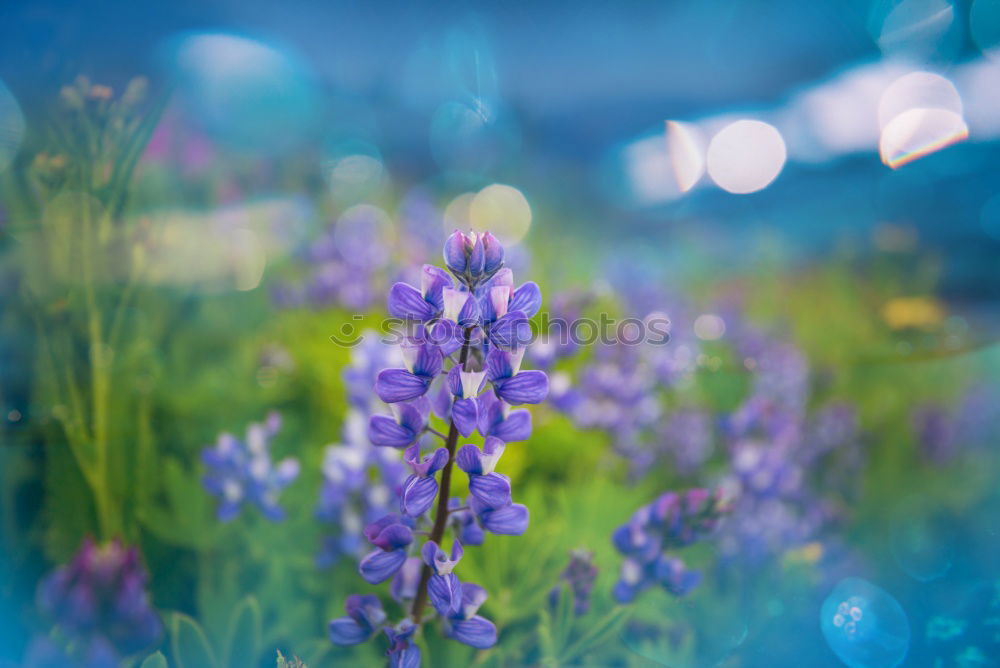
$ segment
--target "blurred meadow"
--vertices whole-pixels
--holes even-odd
[[[664,3],[307,3],[293,9],[261,2],[155,3],[33,1],[0,7],[0,666],[508,666],[1000,666],[1000,177],[1000,0],[884,0]],[[531,341],[505,342],[502,327],[529,326]]]

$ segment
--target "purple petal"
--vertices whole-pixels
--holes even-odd
[[[510,311],[494,322],[490,329],[489,336],[492,343],[498,347],[505,349],[516,349],[526,346],[531,342],[532,336],[530,324],[524,313],[520,311]]]
[[[536,370],[530,370],[521,372],[511,378],[500,381],[495,381],[496,390],[502,399],[513,405],[526,403],[537,404],[544,400],[548,393],[549,385],[547,376],[544,372]]]
[[[443,356],[439,347],[432,343],[424,341],[419,343],[410,342],[404,343],[401,347],[404,359],[408,361],[407,367],[414,375],[432,378],[440,374],[442,370]]]
[[[450,320],[442,319],[435,322],[431,328],[429,333],[428,340],[437,345],[441,350],[444,355],[449,355],[461,348],[463,341],[463,332],[461,327],[456,323]]]
[[[406,559],[406,552],[402,549],[387,552],[380,550],[374,551],[363,558],[359,565],[359,572],[365,581],[371,584],[378,584],[392,577],[402,566]]]
[[[368,434],[371,443],[377,446],[383,446],[400,448],[409,446],[416,439],[416,434],[406,427],[401,425],[393,419],[387,416],[375,415],[370,418]]]
[[[437,390],[432,390],[431,395],[431,404],[434,414],[441,419],[446,421],[450,419],[453,395],[448,386],[448,382],[443,382]]]
[[[436,479],[432,477],[424,477],[416,475],[410,475],[404,483],[400,501],[401,512],[411,517],[417,517],[428,511],[432,507],[438,491],[438,484]]]
[[[452,271],[457,274],[461,274],[465,272],[467,267],[467,262],[465,252],[465,236],[460,230],[455,230],[447,239],[444,246],[443,253],[446,266]]]
[[[621,604],[627,604],[633,601],[638,593],[638,587],[629,584],[622,580],[619,580],[615,585],[612,592],[614,599]]]
[[[452,406],[452,419],[460,434],[464,437],[468,437],[477,428],[478,416],[477,401],[473,398],[467,399],[457,399]]]
[[[403,648],[388,652],[389,668],[420,668],[421,664],[421,651],[418,645],[410,644]]]
[[[440,311],[443,307],[442,291],[446,287],[450,287],[454,284],[451,276],[444,270],[432,265],[423,265],[421,277],[421,292],[424,300],[434,305],[436,311]]]
[[[452,622],[449,635],[462,643],[478,649],[486,649],[496,644],[497,640],[497,630],[493,623],[483,617],[476,615],[470,619]]]
[[[462,590],[460,582],[456,574],[450,573],[446,575],[432,575],[428,583],[428,592],[431,603],[440,615],[444,617],[451,617],[459,613],[462,607]]]
[[[487,274],[491,274],[498,270],[503,265],[504,257],[504,250],[501,244],[491,233],[487,231],[482,236],[482,240],[484,248],[485,254],[484,270]]]
[[[408,546],[413,541],[413,534],[411,528],[403,524],[391,524],[380,531],[375,537],[370,539],[370,542],[377,547],[387,551],[394,550]]]
[[[347,597],[345,604],[345,610],[349,616],[364,628],[372,631],[386,620],[386,614],[378,597],[373,595],[360,595],[354,594]]]
[[[502,439],[492,436],[487,436],[484,442],[482,454],[482,465],[485,473],[489,473],[493,471],[497,463],[501,457],[505,449],[505,443]]]
[[[462,583],[462,610],[463,616],[467,619],[473,617],[488,597],[486,590],[482,586],[472,583]]]
[[[380,399],[388,403],[392,403],[414,399],[423,395],[430,384],[431,378],[418,376],[403,369],[387,369],[380,372],[375,383],[375,390]]]
[[[428,401],[421,397],[411,403],[398,403],[394,405],[393,410],[396,415],[399,424],[411,431],[415,436],[422,432],[427,423],[430,405]]]
[[[533,282],[527,282],[519,287],[514,292],[509,303],[508,311],[521,311],[529,318],[535,315],[541,307],[542,299],[539,286]]]
[[[402,602],[406,600],[412,599],[416,596],[423,564],[420,558],[416,557],[408,557],[400,569],[395,576],[390,586],[390,595],[398,602]]]
[[[483,273],[485,266],[485,250],[481,234],[477,236],[474,245],[469,255],[468,268],[469,273],[477,277]]]
[[[457,397],[460,397],[464,396],[461,382],[461,366],[457,364],[451,368],[446,376],[446,383],[451,393]]]
[[[370,630],[364,628],[350,617],[344,617],[332,620],[329,624],[329,633],[331,641],[335,644],[340,645],[352,645],[359,644],[367,640],[371,634]]]
[[[388,312],[395,317],[410,320],[425,321],[433,318],[437,310],[434,305],[426,300],[417,289],[405,283],[395,283],[389,291],[388,304]]]
[[[486,359],[486,364],[487,378],[494,383],[513,377],[516,372],[515,368],[517,360],[512,353],[495,348],[488,352]]]
[[[503,508],[483,510],[479,515],[484,528],[494,534],[515,535],[521,535],[527,530],[529,519],[529,513],[527,507],[522,504],[512,504]]]
[[[416,475],[424,477],[432,475],[443,468],[447,463],[449,455],[447,449],[443,447],[438,448],[432,453],[420,458],[420,449],[419,445],[414,445],[406,450],[404,456],[404,460],[411,468]]]
[[[459,468],[466,473],[472,475],[483,475],[483,470],[481,460],[482,453],[478,447],[471,444],[461,446],[456,455],[456,463]]]
[[[362,532],[366,539],[370,541],[374,540],[385,528],[394,524],[402,524],[402,518],[396,514],[388,514],[375,521],[370,523],[364,528]]]
[[[489,433],[507,443],[527,440],[531,434],[532,426],[531,415],[529,411],[525,410],[517,410],[510,413],[507,418],[492,428]]]
[[[450,557],[444,552],[436,542],[428,540],[421,549],[422,560],[428,565],[432,567],[436,575],[445,575],[450,574],[461,559],[464,553],[464,550],[460,541],[456,540],[453,544]]]
[[[461,327],[471,327],[477,325],[481,322],[482,315],[478,300],[470,294],[466,300],[458,315],[457,322]]]
[[[512,504],[510,481],[508,477],[497,473],[490,473],[486,475],[476,475],[470,476],[469,485],[469,491],[486,509],[499,509]]]

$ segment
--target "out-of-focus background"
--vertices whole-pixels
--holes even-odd
[[[524,537],[491,537],[462,562],[491,592],[485,609],[501,631],[496,648],[477,652],[433,635],[422,639],[429,665],[711,665],[1000,666],[997,475],[1000,260],[1000,0],[955,0],[464,3],[64,2],[40,0],[0,4],[0,665],[135,665],[158,650],[170,665],[271,665],[278,650],[311,666],[379,664],[383,640],[346,650],[330,644],[325,627],[352,592],[376,593],[355,572],[367,546],[359,528],[393,504],[403,460],[378,454],[356,424],[385,409],[370,391],[375,372],[396,362],[371,332],[361,348],[340,347],[330,338],[382,327],[387,289],[398,279],[417,283],[421,263],[440,264],[443,240],[455,228],[494,231],[518,280],[541,284],[544,314],[555,317],[670,318],[667,345],[532,345],[524,364],[550,373],[551,397],[534,410],[532,439],[509,446],[500,467],[533,514]],[[611,533],[661,493],[701,487],[724,490],[733,506],[716,531],[677,553],[701,580],[682,596],[661,582],[624,604],[611,593],[625,572]],[[136,577],[136,610],[88,617],[93,596],[64,581],[89,564],[113,563]],[[841,587],[877,610],[848,641],[823,606]],[[562,595],[590,600],[580,615],[558,607],[560,575],[582,553],[597,570],[596,581]],[[240,479],[228,452],[262,446],[267,485]]]

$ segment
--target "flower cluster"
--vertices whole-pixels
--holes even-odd
[[[379,370],[396,362],[398,349],[384,343],[372,332],[367,332],[358,347],[352,348],[350,365],[343,372],[349,407],[343,426],[343,443],[327,446],[322,466],[323,480],[316,512],[316,517],[337,530],[325,536],[316,563],[321,567],[330,567],[344,555],[360,559],[366,551],[366,542],[362,532],[364,526],[389,513],[398,503],[401,486],[406,476],[406,468],[398,452],[390,448],[372,448],[368,440],[367,419],[370,413],[385,406],[374,394],[372,385]]]
[[[278,285],[273,292],[278,305],[323,307],[341,305],[354,309],[364,309],[371,305],[377,286],[381,283],[389,261],[389,253],[379,234],[379,223],[371,207],[355,207],[348,210],[303,251],[303,258],[311,269],[302,285]]]
[[[847,497],[856,488],[861,461],[860,434],[855,408],[847,403],[828,403],[810,416],[805,407],[811,392],[809,368],[803,354],[794,346],[750,330],[736,342],[754,374],[750,394],[738,408],[724,420],[730,468],[723,484],[735,500],[731,520],[725,523],[718,542],[726,563],[739,562],[751,565],[814,541],[838,514],[835,500]]]
[[[237,517],[245,501],[255,505],[265,517],[276,522],[284,518],[284,512],[277,502],[280,492],[298,477],[300,464],[293,458],[286,458],[274,464],[270,452],[270,442],[280,429],[281,421],[277,413],[271,412],[263,424],[253,423],[248,426],[245,439],[241,441],[229,433],[220,434],[216,444],[203,450],[202,458],[207,470],[202,482],[209,493],[219,498],[220,502],[217,511],[218,520],[229,521]]]
[[[589,364],[580,372],[578,380],[568,391],[560,393],[560,399],[557,405],[569,415],[579,427],[606,431],[612,438],[616,451],[629,460],[633,473],[648,469],[653,455],[648,443],[652,428],[661,420],[663,408],[656,389],[657,379],[646,356],[649,345],[608,344],[599,346]]]
[[[965,391],[953,407],[939,402],[927,402],[919,404],[913,411],[911,418],[912,426],[920,453],[930,464],[941,465],[949,463],[964,450],[969,450],[989,444],[992,435],[1000,432],[1000,419],[993,408],[996,404],[999,395],[993,386],[974,386]]]
[[[652,503],[638,509],[626,524],[615,530],[612,537],[613,544],[625,558],[612,595],[621,603],[631,602],[641,592],[658,584],[675,596],[684,596],[700,582],[700,572],[687,568],[682,560],[665,552],[690,545],[712,533],[718,525],[723,515],[729,511],[729,504],[720,491],[710,492],[704,489],[692,489],[682,493],[666,492]]]
[[[565,583],[572,593],[573,599],[574,613],[578,616],[586,615],[590,608],[590,596],[599,571],[594,563],[594,554],[586,550],[577,549],[571,551],[569,563],[560,576],[560,583]],[[554,587],[549,594],[550,605],[555,607],[561,594],[562,588],[561,584]]]
[[[27,665],[84,665],[93,667],[118,666],[123,658],[136,653],[152,644],[161,635],[162,625],[150,603],[146,589],[147,576],[135,547],[126,547],[116,541],[100,546],[90,539],[86,539],[73,559],[44,578],[39,586],[37,604],[42,615],[54,624],[53,632],[47,636],[40,636],[33,641],[28,652]]]
[[[565,370],[553,370],[551,404],[572,419],[578,427],[607,432],[616,450],[628,463],[633,477],[640,477],[660,460],[671,457],[684,473],[690,473],[711,455],[712,424],[708,415],[685,411],[674,420],[665,404],[663,389],[683,387],[690,382],[699,363],[698,346],[691,327],[670,327],[670,346],[661,341],[609,342],[596,346],[592,357],[585,362],[574,377]],[[668,319],[663,304],[676,304],[669,313],[687,317],[681,301],[661,294],[659,290],[639,290],[634,281],[626,281],[614,295],[635,313],[646,313],[645,323]],[[568,344],[558,345],[551,338],[540,338],[532,347],[532,359],[549,369],[561,359],[579,353],[579,347],[570,340]],[[589,301],[602,292],[596,289],[589,295],[562,294],[560,317],[571,322]]]
[[[419,666],[420,650],[413,640],[429,602],[439,617],[444,635],[475,648],[488,648],[497,641],[496,627],[477,612],[488,596],[481,586],[460,580],[455,571],[467,546],[482,545],[486,533],[520,535],[527,529],[530,514],[524,505],[513,502],[509,477],[494,471],[508,442],[528,439],[531,431],[530,413],[512,406],[541,402],[548,392],[548,377],[541,371],[520,370],[525,346],[530,337],[529,319],[541,306],[539,286],[530,282],[515,288],[511,271],[504,266],[504,250],[492,235],[456,232],[445,242],[444,259],[449,271],[424,264],[419,288],[399,282],[389,290],[389,313],[412,324],[411,334],[401,345],[404,368],[382,369],[374,383],[375,392],[392,412],[371,416],[368,436],[375,446],[401,449],[411,473],[402,484],[398,513],[388,514],[366,526],[363,533],[374,548],[359,564],[359,572],[368,583],[376,584],[392,579],[391,595],[410,612],[399,624],[389,625],[379,599],[373,596],[351,596],[346,603],[347,616],[330,622],[331,640],[340,645],[358,644],[383,629],[388,640],[391,665]],[[469,495],[463,500],[451,494],[454,465],[467,475]],[[444,445],[435,449],[421,447],[427,433],[443,439]],[[468,438],[476,431],[484,440],[482,445],[458,445],[459,437]],[[447,435],[431,427],[432,413],[447,424]],[[426,535],[427,539],[418,548],[417,537]]]

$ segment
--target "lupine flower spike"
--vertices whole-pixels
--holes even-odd
[[[687,568],[682,560],[665,552],[687,546],[705,537],[714,531],[723,515],[729,510],[729,503],[720,492],[713,493],[703,489],[692,489],[682,493],[667,492],[651,503],[638,509],[628,523],[615,530],[612,541],[617,550],[626,557],[612,595],[621,603],[629,603],[642,591],[658,584],[673,595],[682,596],[691,591],[700,582],[700,573]]]
[[[369,438],[373,446],[401,450],[410,473],[400,488],[399,511],[370,522],[363,532],[374,549],[360,561],[359,570],[364,580],[375,585],[391,579],[390,594],[409,612],[399,623],[390,623],[376,596],[352,596],[347,599],[346,616],[330,622],[331,641],[343,645],[357,644],[383,632],[389,641],[387,655],[391,666],[419,667],[421,654],[415,635],[431,613],[437,613],[443,635],[480,650],[497,643],[497,627],[478,611],[488,598],[484,587],[460,580],[460,563],[466,548],[483,544],[486,533],[520,535],[528,529],[529,508],[514,501],[510,478],[494,470],[508,443],[527,439],[531,432],[530,412],[512,406],[543,402],[548,392],[548,377],[541,371],[522,370],[522,359],[531,334],[528,319],[540,309],[541,295],[537,285],[530,282],[515,288],[512,271],[504,267],[504,249],[492,234],[454,232],[444,246],[445,269],[424,265],[419,288],[399,282],[389,290],[388,312],[412,324],[410,335],[401,345],[403,368],[382,369],[374,381],[375,394],[390,407],[391,415],[375,414],[369,420]],[[455,466],[468,476],[468,498],[453,497],[451,486]],[[446,435],[430,427],[431,412],[448,423]],[[430,434],[441,438],[444,444],[433,449],[423,447]],[[458,443],[477,433],[484,439],[482,445]]]
[[[151,605],[146,590],[147,574],[134,547],[126,547],[117,540],[100,546],[90,539],[86,539],[73,559],[50,574],[39,585],[37,600],[39,611],[60,630],[57,634],[36,637],[27,651],[26,665],[56,665],[117,666],[127,657],[135,654],[151,645],[162,634],[162,623]]]
[[[225,433],[220,435],[215,446],[202,450],[202,458],[207,470],[202,482],[209,493],[219,498],[220,502],[217,511],[218,519],[225,522],[237,518],[245,501],[254,504],[264,516],[273,521],[281,521],[285,515],[284,511],[278,504],[277,499],[281,491],[295,480],[299,473],[299,461],[290,457],[273,464],[270,452],[270,442],[280,429],[281,422],[279,413],[271,412],[263,424],[253,423],[247,429],[245,440],[241,441],[231,434]]]

